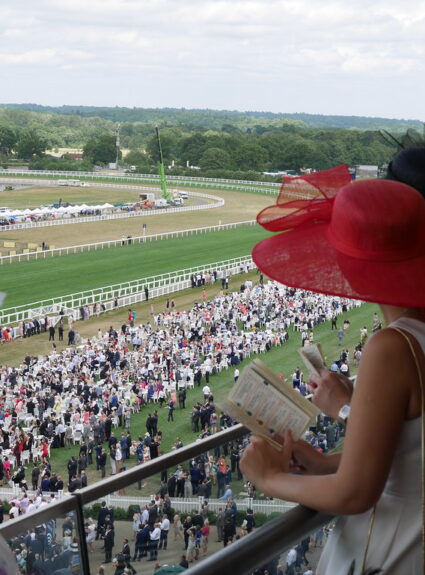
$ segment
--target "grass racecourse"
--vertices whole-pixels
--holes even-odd
[[[157,241],[150,243],[116,247],[95,251],[4,265],[0,270],[1,276],[1,290],[7,294],[4,307],[11,307],[76,292],[123,282],[195,266],[224,260],[249,254],[254,244],[267,235],[260,227],[247,227],[235,230],[214,232],[196,236]]]
[[[3,307],[9,307],[60,295],[162,273],[208,262],[213,262],[248,254],[256,242],[267,235],[262,229],[252,227],[142,245],[122,246],[99,251],[8,265],[0,267],[0,290],[8,293]],[[149,221],[149,233],[215,224],[219,221],[230,222],[252,219],[261,208],[272,203],[272,198],[251,194],[216,192],[226,198],[225,208],[172,216],[154,216]],[[120,237],[124,233],[136,234],[142,223],[128,220],[128,225],[135,229],[126,228],[127,222],[119,222],[120,230],[107,223],[61,226],[21,232],[11,230],[7,235],[31,237],[33,242],[38,233],[46,242],[67,245]],[[170,450],[177,436],[182,438],[184,445],[197,439],[190,426],[190,410],[194,403],[203,399],[201,388],[189,389],[186,410],[175,409],[175,422],[167,422],[168,410],[160,410],[159,427],[164,433],[162,449],[165,453]],[[0,364],[19,365],[26,354],[35,355],[47,354],[51,349],[47,333],[24,340],[19,340],[0,347]],[[281,347],[274,348],[262,358],[271,368],[289,378],[300,361],[297,351],[301,342],[298,333],[291,331],[289,341]],[[378,308],[371,304],[367,304],[346,314],[351,323],[349,332],[344,336],[343,346],[352,352],[359,339],[359,329],[365,325],[371,330],[373,312]],[[127,320],[127,309],[120,309],[83,322],[78,322],[76,327],[82,337],[92,337],[99,329],[106,330],[111,324],[118,328]],[[331,331],[329,323],[324,323],[314,329],[315,342],[320,342],[329,361],[339,357],[340,349],[335,331]],[[210,383],[215,398],[219,400],[225,397],[233,381],[233,370],[228,370],[211,378]],[[52,468],[66,478],[66,464],[70,456],[78,454],[78,446],[67,449],[52,450]],[[201,298],[201,289],[197,288],[174,294],[177,310],[186,309]],[[149,306],[154,305],[156,312],[165,309],[165,297],[135,305],[139,321],[145,322],[151,319]],[[145,423],[148,411],[146,407],[140,413],[132,416],[131,431],[133,439],[145,433]],[[160,481],[153,476],[142,493],[147,495],[155,491]],[[213,298],[221,289],[221,285],[207,286],[207,298]],[[88,472],[89,484],[101,478],[92,465]],[[229,289],[237,289],[246,277],[233,277]],[[252,273],[250,278],[257,282],[258,276]],[[128,494],[141,492],[128,488]],[[65,345],[57,342],[59,352]],[[134,465],[134,457],[128,464]]]

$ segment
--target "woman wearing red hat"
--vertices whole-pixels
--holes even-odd
[[[378,180],[349,183],[348,169],[340,168],[303,177],[308,190],[317,189],[322,195],[311,200],[300,200],[267,208],[259,214],[258,221],[269,230],[284,232],[261,241],[253,250],[253,260],[268,277],[287,285],[324,293],[379,303],[387,327],[370,337],[364,350],[352,399],[343,453],[328,456],[317,452],[304,442],[293,442],[290,432],[285,435],[283,451],[279,453],[261,438],[254,437],[241,460],[240,467],[246,476],[268,495],[299,503],[318,510],[341,515],[324,551],[316,575],[343,575],[350,573],[358,575],[368,569],[380,569],[387,575],[409,575],[423,573],[422,540],[423,519],[421,506],[423,483],[421,426],[424,402],[422,383],[425,379],[425,202],[417,191],[399,182]],[[320,374],[326,379],[328,372]]]

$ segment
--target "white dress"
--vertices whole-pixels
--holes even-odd
[[[86,539],[87,543],[91,543],[95,541],[96,539],[96,526],[94,523],[90,523],[92,524],[89,524],[87,530],[87,534]]]
[[[421,417],[411,420],[405,421],[386,484],[376,507],[375,518],[367,557],[366,568],[382,569],[383,575],[417,575],[423,573],[421,536],[422,532],[422,509],[421,478],[423,473],[421,458]],[[354,575],[360,575],[368,533],[371,510],[363,514],[339,517],[335,527],[325,547],[317,568],[317,575],[347,575],[353,558],[356,564]],[[408,318],[402,318],[391,324],[412,334],[420,344],[425,354],[425,323]]]

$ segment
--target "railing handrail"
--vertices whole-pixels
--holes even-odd
[[[229,546],[205,558],[198,564],[187,570],[188,575],[215,575],[219,573],[230,573],[234,575],[244,575],[248,573],[252,573],[255,569],[268,564],[275,557],[296,544],[308,534],[332,520],[332,516],[299,505],[281,516],[268,522],[258,529]]]
[[[6,539],[12,539],[27,530],[73,511],[77,513],[79,527],[84,526],[82,515],[82,506],[106,496],[112,492],[119,490],[153,475],[163,470],[177,465],[226,442],[239,439],[250,432],[246,428],[239,424],[228,429],[169,453],[116,475],[74,492],[71,497],[66,497],[43,508],[0,524],[0,534]],[[191,575],[214,575],[221,572],[236,575],[250,573],[256,568],[268,563],[272,558],[298,542],[309,533],[330,521],[333,517],[298,505],[278,518],[268,522],[259,529],[235,543],[204,559],[201,564],[193,567],[187,572]],[[88,575],[90,570],[87,557],[83,557],[83,572]],[[81,540],[82,550],[85,550],[85,540]]]
[[[168,453],[115,475],[97,482],[85,488],[75,491],[72,495],[77,496],[80,502],[85,505],[99,499],[113,492],[117,491],[160,472],[164,469],[175,466],[227,442],[236,440],[248,434],[249,430],[239,424],[208,437]],[[75,497],[66,497],[50,504],[46,507],[18,517],[0,525],[0,534],[7,539],[34,526],[59,517],[75,508]]]

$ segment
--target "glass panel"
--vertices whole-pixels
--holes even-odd
[[[75,511],[55,520],[51,520],[39,525],[35,525],[26,531],[7,541],[14,554],[21,573],[34,573],[54,575],[76,575],[83,574],[80,540]]]
[[[328,536],[333,527],[333,522],[321,528],[301,539],[296,545],[273,558],[266,564],[254,571],[254,575],[295,575],[300,573],[306,575],[313,575],[316,571],[319,560]]]
[[[91,572],[97,573],[101,565],[107,564],[106,575],[113,572],[108,565],[123,567],[128,561],[130,570],[151,574],[157,563],[164,565],[194,564],[229,543],[238,539],[265,522],[292,508],[293,504],[267,499],[245,482],[238,469],[238,459],[244,440],[227,443],[173,468],[165,469],[162,473],[142,480],[106,497],[92,506],[85,506],[85,515],[92,518],[98,526],[100,538],[94,541],[89,556]],[[143,450],[144,460],[155,457],[155,446]],[[175,448],[179,449],[177,438]],[[121,464],[116,469],[118,474]]]

